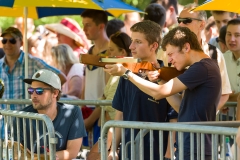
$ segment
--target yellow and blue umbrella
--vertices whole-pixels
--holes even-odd
[[[208,0],[206,1],[202,4],[194,9],[193,11],[208,10],[215,10],[226,11],[231,12],[240,13],[240,8],[239,3],[240,1],[238,0]]]
[[[23,0],[0,0],[0,6],[7,7],[14,7],[11,9],[5,8],[1,8],[1,11],[0,16],[7,16],[12,17],[23,16],[23,7],[28,7],[28,17],[36,19],[49,16],[70,15],[79,15],[86,9],[93,9],[102,10],[106,11],[109,15],[116,17],[117,17],[124,13],[133,12],[144,12],[138,9],[128,4],[127,4],[120,0],[105,0],[101,1],[97,0],[61,0],[63,1],[55,0],[31,0],[27,1]]]

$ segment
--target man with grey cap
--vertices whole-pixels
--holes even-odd
[[[31,96],[32,101],[32,105],[28,106],[20,111],[37,113],[41,114],[45,114],[52,120],[55,131],[55,135],[58,139],[58,142],[56,146],[56,154],[59,159],[71,159],[76,158],[81,146],[82,142],[82,137],[86,136],[86,133],[81,111],[79,107],[77,106],[70,105],[57,102],[59,100],[61,92],[61,85],[59,77],[53,72],[45,69],[41,69],[34,74],[31,79],[24,79],[23,81],[28,84],[31,84],[28,88],[28,92]],[[43,134],[42,125],[39,125],[39,132],[41,153],[44,153],[44,142],[41,138]],[[37,151],[37,137],[36,132],[33,136],[33,149],[36,154]],[[23,127],[21,122],[20,125],[20,140],[21,144],[24,144],[23,139]],[[26,131],[27,137],[30,137],[30,128],[27,121],[26,127]],[[16,121],[14,123],[14,128],[15,132],[14,138],[17,139]],[[27,141],[27,148],[30,149],[31,147],[30,143],[31,142]],[[37,124],[33,123],[33,128],[35,128]]]
[[[23,38],[22,34],[18,29],[13,27],[8,27],[1,35],[2,39],[1,41],[3,45],[3,49],[5,53],[5,56],[1,59],[0,60],[0,79],[3,79],[5,86],[5,91],[3,95],[2,99],[24,99],[26,98],[24,93],[25,85],[22,80],[23,80],[25,73],[25,61],[24,57],[25,53],[19,48],[23,45]],[[40,69],[47,69],[52,71],[56,73],[60,77],[62,85],[66,81],[66,77],[62,72],[57,69],[50,66],[45,62],[44,61],[29,54],[28,55],[28,78],[32,77],[33,74]],[[4,136],[3,121],[4,120],[0,119],[0,138],[4,140]],[[15,105],[11,104],[10,107],[11,110],[19,110],[25,107],[24,105]],[[9,109],[5,104],[1,104],[0,109]]]

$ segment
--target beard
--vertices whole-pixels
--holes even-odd
[[[38,100],[39,104],[34,104],[33,102],[33,108],[37,110],[43,110],[47,109],[52,105],[52,101],[51,97],[49,97],[46,102],[46,103],[39,101]]]

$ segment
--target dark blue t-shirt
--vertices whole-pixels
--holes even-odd
[[[178,78],[187,88],[185,92],[180,106],[178,118],[178,122],[188,122],[211,121],[215,121],[216,115],[216,109],[218,105],[221,93],[221,80],[220,71],[218,65],[216,61],[209,58],[207,58],[195,63],[189,67],[189,69],[185,71],[182,75],[178,76]],[[184,151],[187,155],[190,151],[190,134],[185,132],[184,137]],[[207,135],[205,137],[205,155],[211,155],[211,136]],[[196,135],[195,138],[195,152],[196,154]],[[176,135],[176,141],[178,144],[178,138]]]
[[[154,122],[166,122],[167,120],[167,116],[168,110],[170,107],[166,99],[156,100],[152,97],[146,94],[139,89],[132,83],[130,81],[126,80],[121,77],[119,81],[118,87],[115,94],[112,104],[113,108],[114,108],[122,112],[123,112],[123,120],[126,121],[131,121]],[[154,131],[153,135],[154,139],[154,159],[160,160],[159,159],[159,138],[158,131]],[[149,159],[150,157],[150,138],[149,133],[145,136],[144,141],[144,159]],[[164,155],[165,153],[167,144],[168,136],[168,132],[164,132],[163,141],[164,151]],[[131,135],[130,129],[126,129],[125,132],[125,137],[126,143],[131,140],[130,137],[130,133]],[[135,134],[135,137],[139,130],[135,130],[134,136]],[[130,146],[129,149],[129,156],[130,158]]]
[[[56,151],[65,150],[67,146],[67,141],[77,139],[86,136],[86,132],[82,115],[80,108],[78,106],[68,105],[70,104],[57,103],[57,107],[58,111],[56,118],[52,121],[55,131],[55,135],[58,140],[58,142],[56,145]],[[41,147],[40,152],[42,153],[44,152],[43,148],[44,148],[43,130],[41,121],[39,121],[39,127],[40,145]],[[36,148],[37,143],[36,132],[36,121],[33,121],[32,126],[33,124],[33,133],[34,151],[36,154],[37,150],[37,146]],[[26,125],[27,143],[27,147],[30,151],[30,131],[29,122],[30,121],[26,120]],[[22,119],[20,119],[20,142],[24,145]],[[31,105],[21,110],[26,112],[39,113],[34,109],[32,105]],[[15,142],[17,139],[17,134],[16,121],[14,121],[14,136]],[[47,148],[48,146],[48,138],[47,140]]]

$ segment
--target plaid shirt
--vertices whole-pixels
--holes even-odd
[[[11,73],[9,73],[9,67],[6,63],[5,58],[0,59],[0,78],[3,80],[4,84],[4,93],[2,99],[25,99],[25,82],[24,84],[23,80],[25,77],[25,66],[24,53],[25,52],[21,51],[18,60],[17,60],[13,69]],[[59,75],[60,71],[48,65],[47,63],[40,59],[32,56],[33,55],[28,54],[28,77],[26,78],[32,78],[32,75],[40,69],[47,69],[52,71]],[[13,110],[19,110],[23,109],[26,105],[10,105],[10,109]],[[0,119],[0,127],[1,133],[0,131],[0,136],[3,140],[4,137],[3,120]],[[4,104],[0,104],[0,109],[6,109],[7,106]]]

